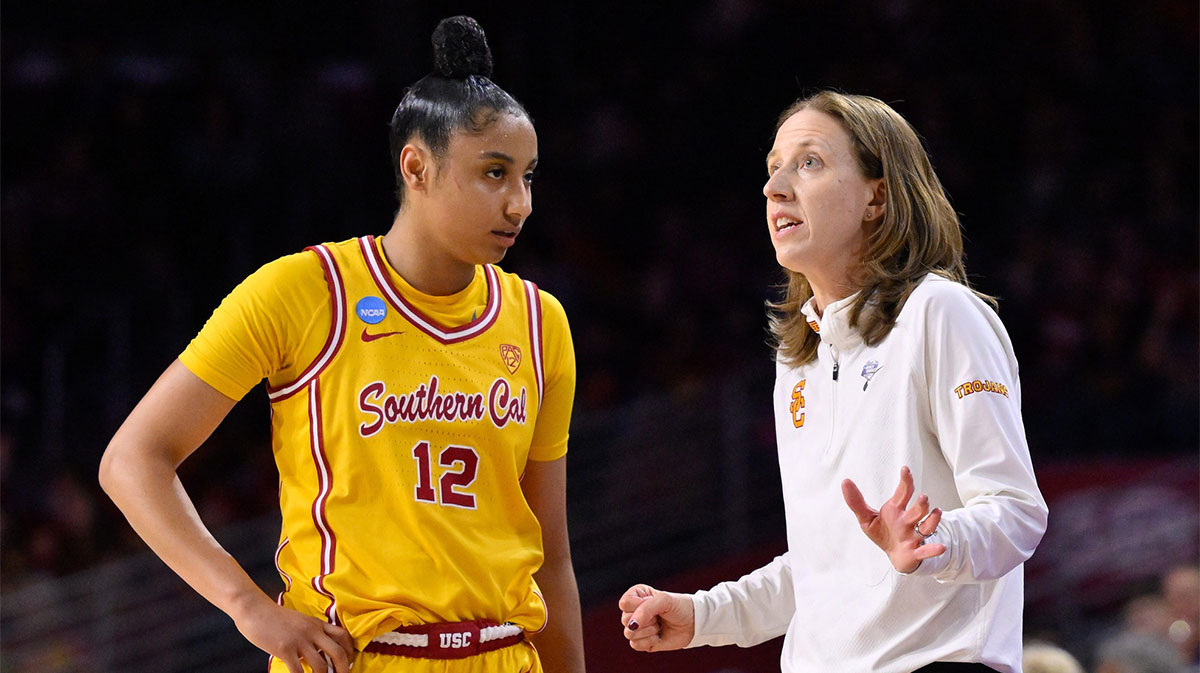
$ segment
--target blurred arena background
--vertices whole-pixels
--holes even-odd
[[[529,108],[539,132],[541,163],[533,217],[505,265],[559,296],[571,319],[580,370],[568,487],[572,541],[584,607],[589,666],[593,671],[776,671],[779,644],[660,655],[632,654],[621,639],[615,598],[634,581],[685,592],[737,577],[783,551],[783,518],[769,401],[773,375],[762,307],[780,278],[762,218],[763,163],[777,113],[806,90],[829,86],[890,101],[921,132],[965,226],[968,269],[980,290],[998,296],[1022,366],[1025,421],[1040,483],[1052,506],[1049,532],[1027,569],[1026,634],[1060,644],[1087,663],[1104,641],[1125,630],[1163,631],[1195,597],[1159,587],[1164,573],[1198,559],[1200,411],[1198,340],[1198,20],[1195,0],[1136,2],[789,2],[765,0],[668,1],[620,8],[608,3],[482,4],[430,2],[294,3],[9,2],[2,9],[0,368],[0,672],[261,671],[266,659],[145,549],[95,484],[99,456],[117,425],[230,289],[261,264],[312,243],[386,231],[394,210],[386,126],[405,86],[431,70],[428,36],[439,17],[470,12],[485,26],[497,58],[496,80]],[[265,395],[256,389],[182,471],[206,522],[271,593],[279,589],[270,560],[278,527]]]

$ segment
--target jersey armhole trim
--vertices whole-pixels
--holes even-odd
[[[305,248],[317,254],[323,268],[326,281],[330,291],[332,312],[330,332],[320,354],[293,382],[273,388],[268,386],[268,397],[271,403],[286,399],[305,387],[328,366],[344,341],[346,321],[346,302],[344,281],[336,262],[328,248],[322,245]]]
[[[536,379],[538,396],[538,410],[541,408],[545,388],[543,332],[542,323],[542,310],[539,291],[535,283],[524,279],[528,308],[530,342]]]

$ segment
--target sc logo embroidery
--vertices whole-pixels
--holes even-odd
[[[806,379],[802,379],[794,387],[791,394],[792,401],[789,407],[792,417],[794,427],[799,428],[803,427],[805,418],[803,410],[805,406],[805,401],[803,395],[803,390],[806,383]]]

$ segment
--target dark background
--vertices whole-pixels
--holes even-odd
[[[771,367],[763,306],[781,278],[763,223],[763,161],[778,113],[799,95],[826,86],[887,100],[920,131],[966,231],[967,268],[978,290],[996,296],[1021,363],[1026,427],[1042,485],[1051,494],[1168,472],[1184,503],[1184,527],[1166,533],[1181,543],[1147,572],[1106,574],[1099,599],[1085,580],[1045,599],[1074,606],[1026,616],[1030,626],[1086,658],[1096,631],[1170,563],[1196,562],[1195,492],[1198,431],[1197,8],[1195,2],[861,2],[813,3],[713,0],[635,5],[549,3],[544,5],[369,2],[331,6],[74,2],[7,3],[3,9],[0,243],[2,588],[7,591],[82,573],[145,549],[94,484],[99,457],[118,424],[231,288],[261,264],[314,243],[388,230],[394,210],[386,124],[405,87],[431,70],[428,37],[441,16],[471,12],[488,32],[496,62],[495,80],[529,108],[539,133],[541,168],[526,232],[503,264],[561,298],[571,320],[579,367],[570,497],[575,554],[586,608],[615,614],[614,597],[631,582],[735,577],[781,543],[783,532],[770,432]],[[702,528],[637,530],[665,492],[722,488],[720,462],[706,479],[672,478],[715,453],[699,443],[687,457],[653,449],[692,436],[670,433],[681,410],[731,418],[755,462],[738,477],[752,488],[749,525],[715,543]],[[268,445],[265,395],[256,389],[184,469],[184,479],[214,529],[272,513],[277,489]],[[628,510],[626,545],[594,521],[612,508]],[[647,474],[634,482],[594,478],[602,471]],[[589,629],[589,649],[605,650],[611,638]],[[719,512],[744,506],[726,495]]]

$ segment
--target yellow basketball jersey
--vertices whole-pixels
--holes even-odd
[[[323,351],[295,381],[268,388],[272,412],[272,444],[280,474],[283,528],[276,560],[286,587],[281,599],[284,605],[347,627],[360,648],[374,636],[404,624],[490,619],[513,622],[532,632],[544,627],[547,609],[531,576],[543,560],[541,529],[520,488],[545,384],[539,290],[532,283],[486,265],[487,303],[472,322],[453,328],[439,324],[410,303],[390,279],[375,239],[368,237],[313,247],[324,268],[333,307],[333,322]]]

